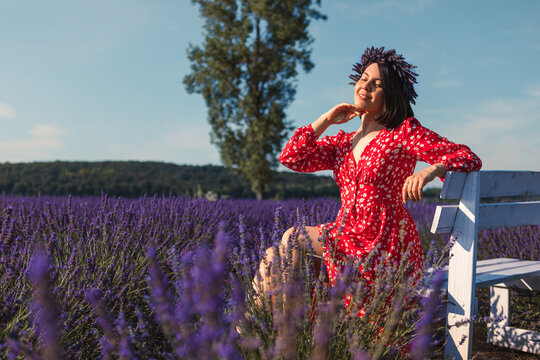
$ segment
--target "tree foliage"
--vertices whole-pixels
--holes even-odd
[[[250,189],[247,181],[232,174],[230,170],[222,166],[208,165],[199,166],[154,162],[121,161],[87,162],[72,162],[56,161],[12,164],[8,163],[0,164],[0,192],[7,194],[22,195],[54,195],[99,196],[102,192],[109,195],[130,198],[158,195],[167,195],[207,198],[253,198],[254,194]],[[332,197],[339,198],[339,191],[333,179],[329,176],[321,176],[288,172],[277,172],[273,183],[267,189],[268,197],[276,199]]]
[[[55,161],[55,162],[9,163],[0,163],[0,192],[5,194],[22,195],[61,195],[90,196],[99,195],[103,192],[109,195],[133,198],[144,196],[165,195],[216,198],[254,198],[255,194],[250,190],[248,181],[235,175],[228,169],[222,166],[210,165],[181,165],[159,162],[122,161],[81,162]],[[266,193],[267,197],[272,199],[311,198],[339,198],[339,191],[332,176],[279,171],[275,173],[275,181],[268,186]],[[426,199],[439,201],[440,188],[424,188],[424,195]],[[512,197],[511,201],[521,201]]]
[[[192,72],[184,77],[187,92],[202,94],[208,107],[208,119],[212,128],[211,140],[218,147],[224,164],[242,175],[250,181],[252,189],[260,199],[272,177],[283,141],[291,127],[284,111],[293,100],[296,87],[295,81],[299,65],[308,73],[314,66],[310,60],[312,39],[307,30],[311,20],[326,19],[317,9],[320,5],[320,0],[191,0],[199,6],[201,16],[205,19],[204,30],[205,37],[202,46],[190,45],[187,52]]]

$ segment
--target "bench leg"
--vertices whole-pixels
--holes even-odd
[[[475,297],[472,298],[472,303],[467,306],[471,313],[469,316],[461,315],[447,310],[447,326],[446,333],[447,343],[445,347],[445,359],[466,360],[470,359],[471,355],[473,336],[473,329],[474,323],[471,319],[475,318],[478,310],[478,299]],[[462,324],[458,326],[455,326],[457,322]]]
[[[490,306],[491,304],[490,316],[493,318],[500,318],[501,322],[490,323],[499,326],[508,326],[510,317],[510,289],[503,284],[498,284],[490,287]],[[488,331],[488,342],[489,340],[489,333]]]
[[[490,287],[491,299],[491,309],[490,314],[492,318],[503,317],[502,321],[488,324],[488,330],[487,339],[489,343],[500,346],[507,347],[535,354],[540,354],[540,332],[516,328],[509,326],[510,313],[510,289],[504,284],[498,284]]]

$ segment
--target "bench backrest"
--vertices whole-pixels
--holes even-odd
[[[540,196],[540,172],[524,171],[480,171],[467,173],[447,172],[441,194],[441,199],[460,199],[459,205],[441,205],[437,207],[432,226],[431,233],[452,233],[456,235],[456,242],[451,251],[448,269],[448,323],[452,325],[456,322],[472,318],[475,308],[476,260],[477,256],[478,230],[488,228],[540,224],[540,201],[531,201],[504,203],[481,203],[479,199],[484,198],[515,196]],[[457,329],[461,334],[452,334],[452,339],[448,339],[450,348],[458,345],[451,342],[458,340],[465,336],[471,338],[472,326],[463,326]]]
[[[540,172],[524,171],[479,171],[481,172],[465,173],[451,172],[447,173],[441,193],[441,199],[463,199],[469,194],[465,194],[465,184],[469,174],[478,179],[469,179],[468,191],[473,186],[472,182],[476,182],[473,187],[478,188],[479,200],[478,229],[526,225],[532,225],[540,223],[540,201],[529,201],[499,204],[480,204],[480,199],[490,197],[521,196],[540,196]],[[459,205],[441,205],[437,207],[431,231],[433,233],[452,233]]]

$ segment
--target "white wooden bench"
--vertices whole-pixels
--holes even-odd
[[[447,308],[447,343],[444,356],[449,359],[470,359],[471,353],[473,323],[468,323],[460,327],[452,326],[457,322],[462,322],[477,315],[477,300],[475,296],[475,288],[491,286],[491,317],[503,317],[504,321],[488,324],[488,341],[495,344],[533,353],[540,354],[540,333],[509,326],[510,310],[509,287],[514,286],[531,290],[540,290],[540,261],[522,261],[515,259],[493,259],[477,261],[478,231],[481,229],[540,224],[540,201],[532,201],[496,204],[492,203],[480,204],[480,198],[529,195],[534,196],[540,195],[540,172],[522,171],[481,171],[468,173],[447,172],[441,194],[441,199],[460,199],[459,205],[441,205],[437,207],[432,226],[431,233],[457,233],[457,239],[451,251],[448,268],[446,287],[449,301]],[[533,254],[533,259],[540,259],[540,254]]]

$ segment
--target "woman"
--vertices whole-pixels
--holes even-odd
[[[335,283],[339,270],[334,264],[342,260],[365,258],[370,252],[374,252],[374,262],[380,253],[399,263],[404,252],[409,247],[409,263],[417,276],[423,268],[423,252],[414,221],[403,205],[409,199],[416,201],[421,200],[423,187],[437,177],[444,178],[446,171],[475,171],[480,169],[481,161],[467,146],[455,144],[422,126],[414,116],[411,106],[417,96],[414,87],[417,75],[412,66],[393,50],[372,47],[367,49],[353,69],[356,73],[350,76],[354,86],[354,104],[342,103],[335,106],[311,124],[297,129],[281,153],[280,162],[290,169],[301,172],[312,172],[320,170],[333,170],[335,179],[340,191],[342,204],[335,222],[307,228],[303,235],[298,235],[300,243],[310,242],[316,254],[324,257],[331,283]],[[268,291],[274,275],[265,270],[268,262],[274,261],[276,255],[272,249],[268,249],[255,283],[257,291]],[[330,125],[344,124],[357,116],[361,116],[361,125],[356,132],[346,133],[342,130],[336,135],[319,138]],[[289,238],[293,232],[292,228],[284,233],[279,253],[284,254]],[[432,165],[414,174],[417,159],[427,162]],[[373,271],[366,270],[359,273],[369,284],[373,281]],[[329,229],[324,246],[320,239],[324,228]]]

